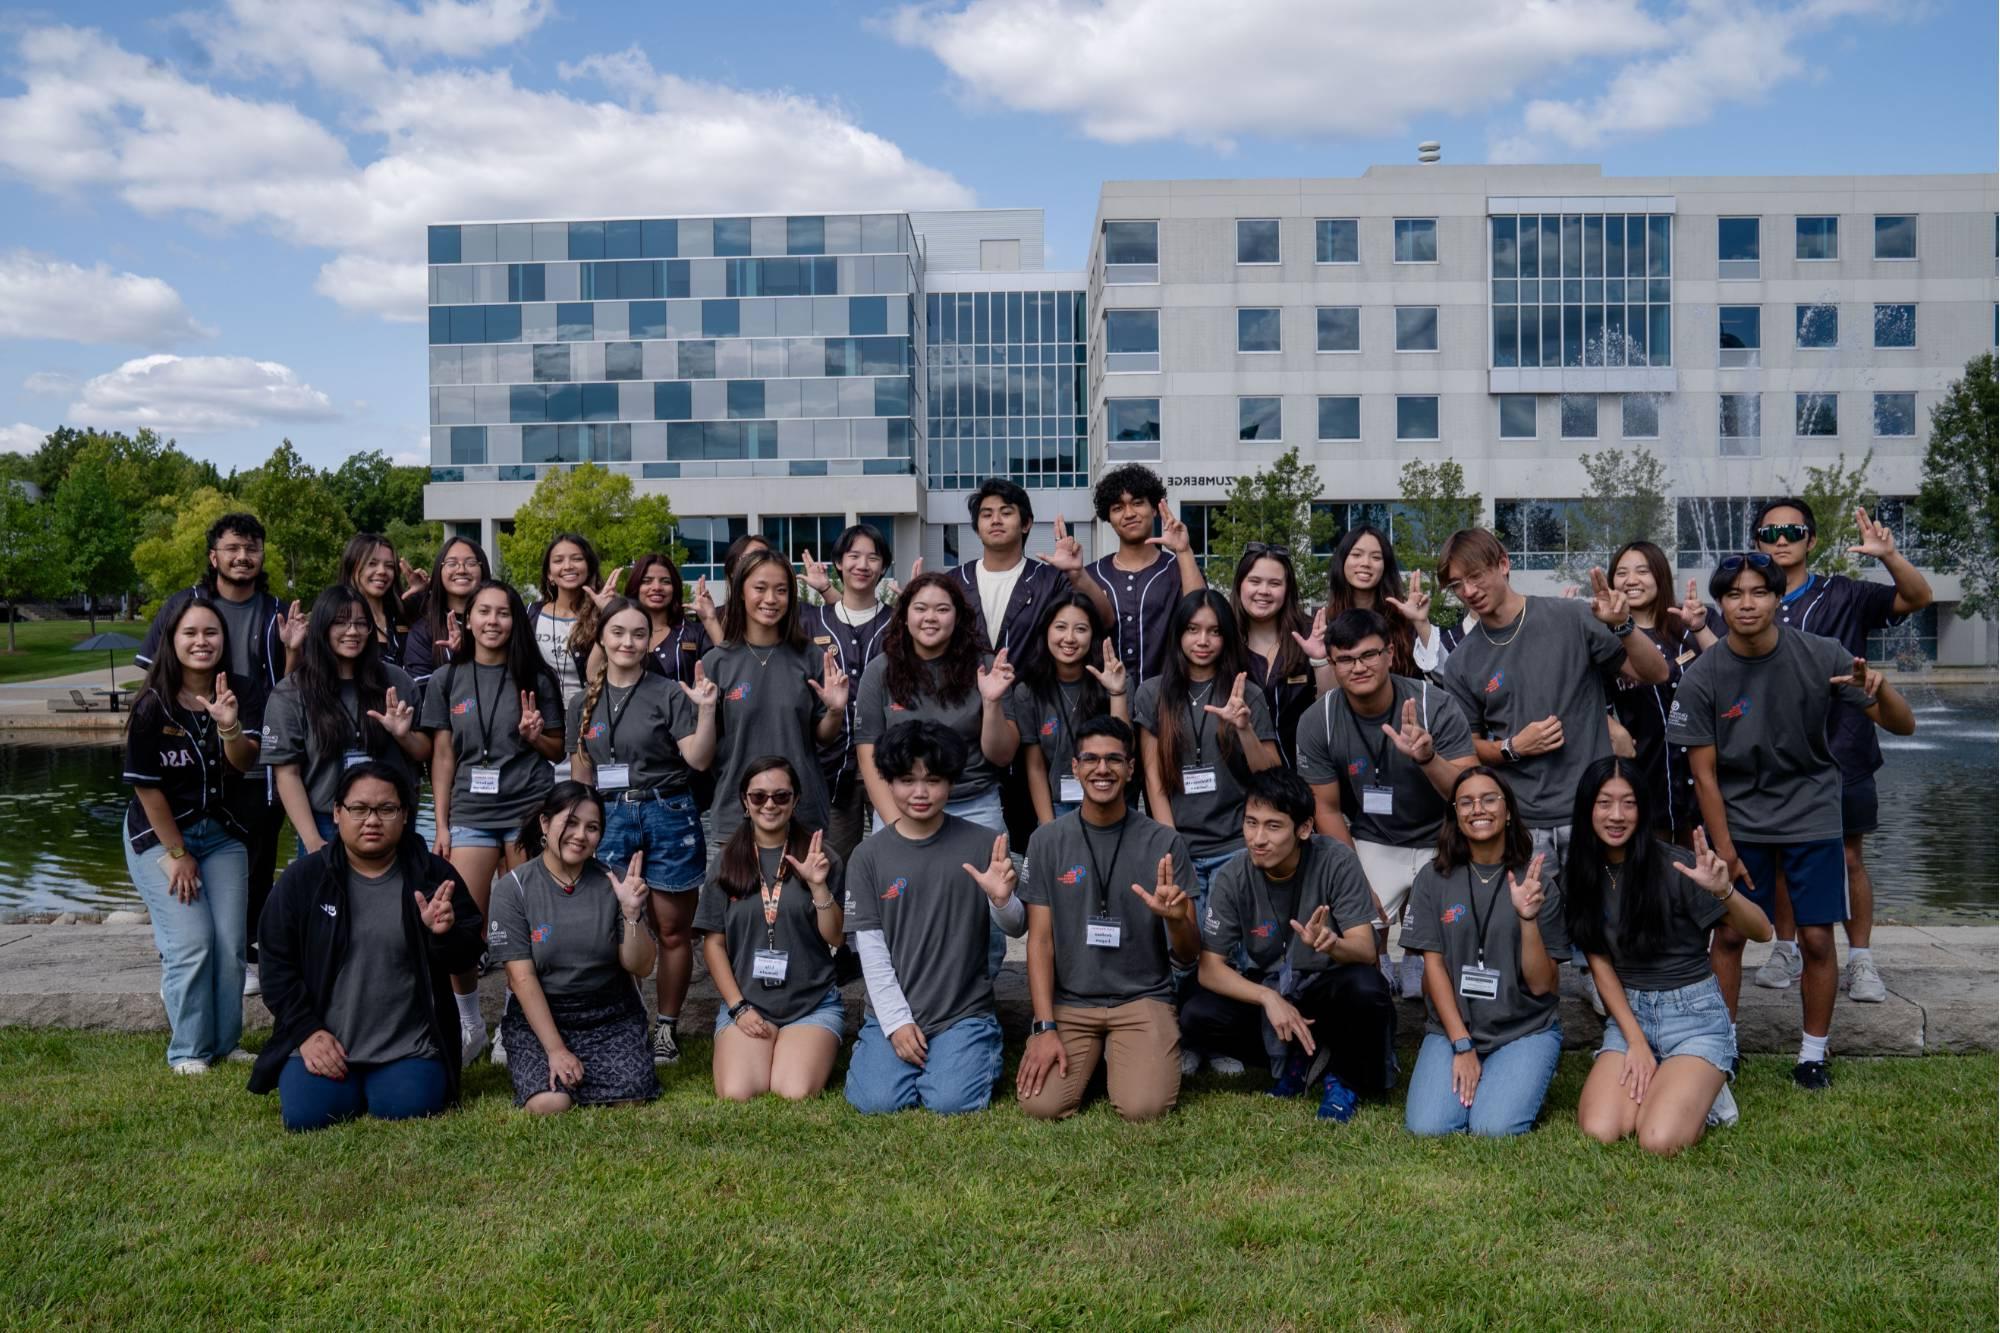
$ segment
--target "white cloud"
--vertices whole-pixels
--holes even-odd
[[[49,432],[42,428],[22,423],[16,423],[9,426],[0,426],[0,452],[13,453],[31,453],[40,448]]]
[[[553,11],[549,0],[424,0],[413,10],[393,0],[226,0],[222,14],[184,14],[182,21],[225,68],[303,72],[327,86],[350,86],[378,80],[391,72],[386,58],[405,60],[427,56],[467,58],[511,44],[540,26]]]
[[[114,271],[101,262],[91,268],[18,250],[0,255],[0,338],[48,339],[88,343],[171,344],[209,335],[210,331],[194,322],[174,288],[161,279]]]
[[[270,422],[329,420],[339,416],[327,394],[302,382],[292,369],[279,363],[234,356],[183,357],[163,354],[133,359],[86,382],[65,416],[70,421],[108,429],[150,428],[165,436],[242,429]]]
[[[342,125],[374,154],[358,163],[343,139],[289,102],[242,98],[131,53],[101,33],[67,28],[34,29],[22,36],[14,71],[26,90],[0,102],[0,170],[54,193],[108,190],[141,212],[262,226],[290,243],[335,251],[320,273],[316,289],[349,308],[404,319],[422,314],[425,224],[444,218],[547,216],[552,189],[560,188],[563,212],[581,216],[965,206],[972,193],[948,174],[911,160],[892,142],[858,127],[841,109],[785,92],[750,92],[659,74],[637,49],[563,67],[571,86],[593,85],[617,99],[519,87],[505,69],[397,68],[380,80],[329,54],[307,55],[317,32],[390,55],[455,54],[441,34],[445,12],[467,8],[437,2],[414,12],[382,0],[361,5],[362,21],[303,14],[347,6],[269,5],[240,0],[215,37],[226,69],[252,59],[274,61],[283,19],[301,24],[299,63],[325,77],[342,106]],[[527,0],[479,0],[488,42],[540,19],[547,6]]]
[[[70,393],[78,386],[76,378],[66,372],[54,371],[37,371],[29,374],[23,381],[24,392],[40,396],[58,396]]]
[[[973,97],[1070,118],[1088,136],[1115,144],[1172,138],[1224,146],[1242,134],[1286,139],[1369,136],[1401,130],[1422,114],[1470,112],[1506,99],[1523,86],[1584,58],[1629,56],[1661,44],[1665,33],[1636,0],[1438,0],[1419,6],[1404,0],[1232,0],[972,0],[963,6],[915,5],[898,10],[885,25],[897,41],[933,52]]]

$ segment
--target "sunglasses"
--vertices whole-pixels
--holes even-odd
[[[1763,543],[1775,543],[1782,540],[1794,544],[1802,542],[1814,535],[1811,529],[1804,524],[1792,523],[1759,526],[1754,533],[1756,540]]]
[[[1293,557],[1289,546],[1252,541],[1243,546],[1243,554],[1247,556],[1269,556],[1287,561]]]
[[[1775,563],[1773,557],[1764,553],[1754,553],[1733,554],[1724,558],[1718,565],[1718,573],[1725,576],[1732,576],[1747,567],[1762,571],[1771,568]]]
[[[752,808],[760,809],[768,804],[776,808],[782,808],[791,804],[796,798],[796,793],[788,789],[778,791],[752,791],[745,794],[743,801]]]

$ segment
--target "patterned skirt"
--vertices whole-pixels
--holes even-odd
[[[575,997],[547,996],[551,1014],[565,1044],[582,1066],[582,1080],[577,1087],[564,1089],[578,1105],[652,1100],[660,1091],[653,1063],[645,1008],[634,985],[623,981],[594,993]],[[519,1004],[510,1000],[501,1022],[516,1106],[523,1106],[530,1097],[551,1090],[548,1057]]]

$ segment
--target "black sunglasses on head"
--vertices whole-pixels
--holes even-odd
[[[1245,544],[1242,552],[1247,556],[1269,555],[1286,561],[1292,560],[1292,552],[1288,546],[1253,541]]]
[[[1775,563],[1773,557],[1764,553],[1755,553],[1733,554],[1722,559],[1718,566],[1718,573],[1727,576],[1733,576],[1748,566],[1761,571],[1770,569]]]

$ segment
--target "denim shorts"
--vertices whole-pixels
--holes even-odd
[[[804,1016],[789,1023],[776,1025],[781,1029],[798,1026],[818,1027],[831,1032],[838,1040],[844,1036],[846,1017],[845,1006],[839,986],[830,986],[815,1008]],[[714,1031],[718,1035],[735,1022],[726,1006],[718,1006]]]
[[[1686,987],[1664,991],[1626,990],[1626,998],[1643,1033],[1659,1062],[1678,1056],[1697,1056],[1729,1075],[1738,1053],[1729,1013],[1716,978],[1710,977]],[[1607,1021],[1598,1055],[1610,1052],[1623,1054],[1630,1048],[1618,1023]]]
[[[448,827],[452,846],[462,848],[503,848],[514,840],[517,830],[506,828],[483,829],[453,824]]]
[[[676,893],[698,889],[704,879],[706,847],[702,835],[699,812],[693,794],[684,791],[649,801],[633,802],[605,798],[605,827],[597,857],[622,875],[634,852],[643,852],[642,877],[656,891]]]

